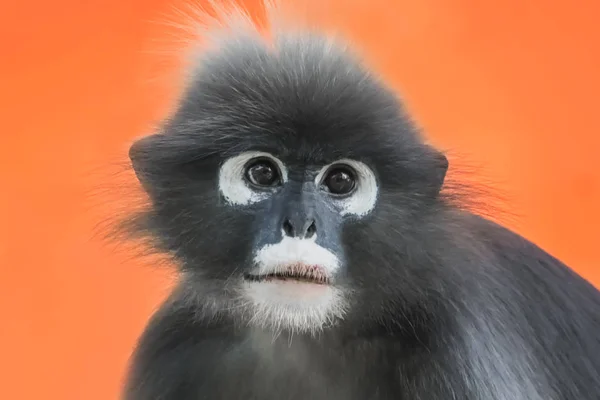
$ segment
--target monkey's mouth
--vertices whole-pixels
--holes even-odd
[[[294,282],[327,285],[331,281],[321,266],[315,265],[294,264],[280,268],[271,273],[261,274],[255,274],[249,273],[244,276],[245,279],[252,282]]]

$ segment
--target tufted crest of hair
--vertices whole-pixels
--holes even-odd
[[[183,271],[209,264],[216,267],[201,273],[218,280],[226,280],[236,272],[219,265],[241,265],[247,261],[253,229],[252,215],[241,210],[233,214],[219,196],[217,178],[219,166],[229,157],[248,150],[272,150],[284,158],[292,156],[302,162],[324,163],[336,158],[358,158],[375,164],[380,187],[380,205],[371,225],[364,225],[364,233],[387,230],[388,237],[394,230],[399,236],[409,235],[398,230],[405,220],[457,205],[464,198],[459,196],[461,185],[450,186],[445,194],[440,192],[448,165],[443,155],[426,144],[397,97],[348,47],[339,41],[310,29],[285,31],[281,23],[273,22],[274,8],[269,9],[272,28],[269,36],[262,34],[243,11],[233,6],[216,24],[216,19],[210,19],[213,29],[203,30],[204,46],[195,52],[186,87],[172,115],[164,121],[157,133],[140,139],[131,146],[130,155],[137,176],[150,199],[149,207],[122,222],[120,228],[136,237],[149,240],[149,247],[172,256]],[[366,252],[376,251],[372,236],[362,243]]]

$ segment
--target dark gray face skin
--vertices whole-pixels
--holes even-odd
[[[385,399],[418,400],[596,400],[600,391],[600,293],[565,265],[525,239],[489,221],[461,210],[441,192],[448,164],[444,156],[425,144],[394,95],[349,57],[311,36],[288,40],[274,51],[245,38],[227,44],[218,52],[208,54],[175,113],[158,134],[136,142],[130,152],[135,171],[152,201],[152,209],[131,221],[135,231],[154,238],[157,249],[171,254],[183,272],[180,285],[150,322],[134,355],[124,398],[130,400],[264,399],[371,400]],[[282,239],[286,218],[297,235],[307,235],[313,218],[317,244],[341,260],[325,292],[305,300],[262,290],[267,286],[247,286],[244,277],[256,269],[255,252]],[[220,172],[227,161],[251,151],[270,154],[288,169],[288,180],[259,202],[235,201],[235,191],[223,191]],[[344,214],[344,204],[324,191],[314,178],[323,167],[344,159],[357,161],[373,172],[377,185],[376,201],[368,213]]]
[[[343,248],[340,234],[344,220],[334,199],[314,182],[318,172],[317,168],[308,167],[304,174],[292,174],[284,188],[278,188],[272,196],[261,204],[256,212],[256,220],[257,232],[253,242],[253,252],[257,251],[267,245],[271,245],[281,242],[285,236],[297,238],[309,238],[316,237],[316,243],[335,254],[338,258],[343,258]],[[302,167],[296,167],[299,171]]]

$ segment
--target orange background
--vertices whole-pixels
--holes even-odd
[[[115,400],[130,350],[148,317],[167,290],[170,276],[162,270],[149,269],[91,236],[94,221],[110,214],[106,207],[90,208],[88,188],[94,184],[94,166],[110,163],[114,155],[124,155],[130,139],[147,133],[152,123],[164,115],[174,96],[166,78],[174,65],[161,53],[147,50],[166,36],[166,28],[158,23],[179,0],[40,0],[31,2],[5,1],[0,8],[0,122],[2,139],[0,143],[0,393],[1,399]],[[479,179],[494,183],[508,199],[509,225],[567,262],[596,284],[600,284],[600,255],[597,244],[600,221],[600,170],[595,161],[600,149],[600,119],[595,115],[600,91],[600,28],[596,20],[600,10],[598,1],[508,0],[504,1],[454,0],[369,0],[367,5],[348,6],[358,1],[333,0],[328,21],[346,28],[350,37],[361,43],[391,82],[402,90],[411,108],[435,144],[468,156],[469,162],[484,166]]]

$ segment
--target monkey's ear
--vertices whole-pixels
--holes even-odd
[[[436,149],[428,145],[428,150],[430,154],[430,158],[431,162],[430,169],[429,190],[431,195],[436,196],[438,195],[442,188],[444,183],[449,165],[449,162],[447,158],[443,153]]]
[[[161,134],[153,134],[137,140],[131,145],[128,153],[132,167],[139,181],[146,192],[150,193],[155,179],[156,169],[156,156],[157,149],[162,141],[163,135]]]

